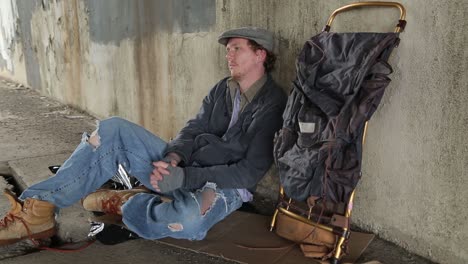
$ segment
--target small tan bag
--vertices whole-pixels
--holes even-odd
[[[324,230],[302,222],[280,212],[277,214],[276,230],[276,234],[286,239],[299,243],[303,252],[306,257],[318,258],[323,259],[327,259],[331,252],[333,252],[337,238],[332,232]]]

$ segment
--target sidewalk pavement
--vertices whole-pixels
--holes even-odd
[[[0,189],[8,188],[18,193],[28,186],[51,176],[48,166],[62,164],[80,142],[82,133],[86,132],[91,133],[95,128],[95,118],[86,113],[78,111],[47,97],[42,96],[35,91],[24,86],[0,79]],[[122,263],[142,263],[146,262],[171,263],[237,263],[220,257],[212,256],[166,245],[158,242],[139,239],[112,246],[103,245],[97,242],[81,252],[73,253],[62,253],[47,251],[43,251],[32,253],[34,246],[29,240],[5,247],[0,247],[0,260],[4,263],[55,263],[100,263],[105,261],[113,264]],[[84,210],[77,204],[60,211],[57,219],[59,230],[58,237],[61,242],[78,242],[86,239],[90,227],[88,221],[92,215]],[[431,262],[412,254],[390,243],[377,238],[371,244],[359,260],[359,263],[409,263],[425,264]],[[9,206],[5,197],[0,196],[0,218],[8,210]]]

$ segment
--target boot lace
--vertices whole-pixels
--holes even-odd
[[[0,227],[4,227],[3,228],[7,227],[9,223],[14,223],[15,221],[15,219],[19,219],[24,225],[23,219],[14,215],[10,212],[4,217],[4,218],[0,220]]]
[[[24,220],[22,218],[15,215],[10,212],[4,217],[4,218],[0,220],[0,227],[5,228],[7,227],[9,223],[13,223],[17,220],[22,223],[25,228],[29,239],[37,246],[39,245],[37,241],[36,240],[32,238],[32,234],[28,226]]]
[[[116,194],[107,199],[103,199],[101,202],[102,211],[106,213],[112,214],[116,214],[120,215],[121,213],[120,207],[124,201],[121,196],[120,196]]]

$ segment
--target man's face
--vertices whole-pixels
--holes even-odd
[[[263,67],[263,57],[260,50],[254,52],[248,44],[248,40],[243,38],[231,38],[228,42],[226,46],[226,57],[231,75],[235,80],[240,80],[244,77],[250,72],[257,67]]]

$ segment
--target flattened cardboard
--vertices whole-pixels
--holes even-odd
[[[269,231],[271,217],[264,216],[243,212],[237,211],[213,227],[208,233],[206,238],[201,241],[196,241],[180,240],[169,238],[159,240],[160,242],[183,248],[218,256],[243,263],[259,264],[270,263],[275,264],[328,263],[318,261],[311,258],[306,258],[301,251],[299,245],[284,239]],[[354,263],[367,247],[375,235],[356,232],[352,232],[349,241],[349,254],[342,259],[343,263]]]

